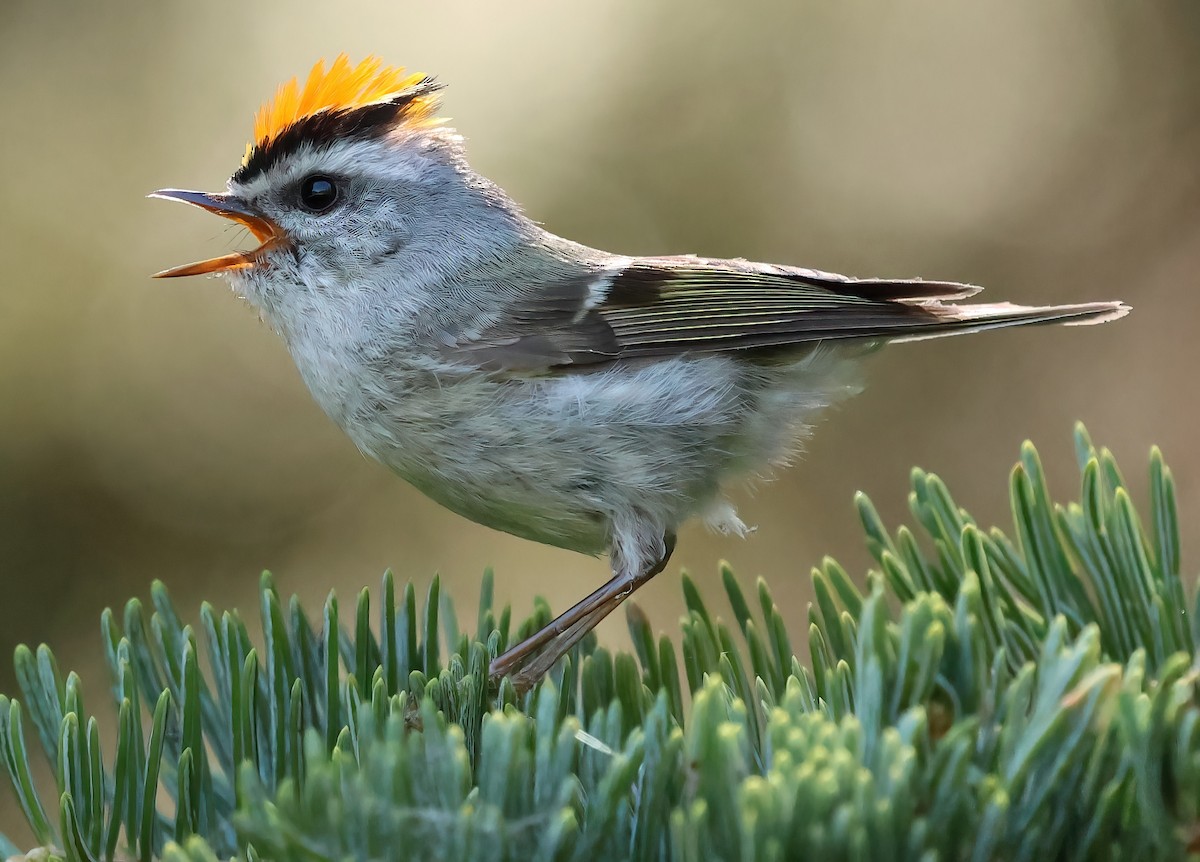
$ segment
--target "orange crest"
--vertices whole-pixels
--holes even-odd
[[[255,116],[254,138],[247,147],[246,159],[255,147],[265,147],[291,125],[304,118],[326,111],[346,111],[385,101],[426,80],[422,74],[410,74],[400,67],[385,66],[379,57],[369,56],[353,67],[345,53],[338,56],[326,71],[324,60],[319,60],[312,69],[302,90],[296,77],[280,86],[273,100],[263,104]],[[406,120],[420,122],[431,119],[436,110],[436,100],[430,95],[416,97],[406,114]]]

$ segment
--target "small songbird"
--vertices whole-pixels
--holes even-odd
[[[439,82],[369,58],[353,66],[343,54],[328,67],[318,62],[303,85],[292,79],[259,111],[244,159],[221,194],[165,189],[151,195],[194,205],[248,227],[259,247],[157,273],[161,277],[219,273],[280,333],[314,399],[360,448],[444,506],[478,523],[528,539],[610,559],[613,578],[545,628],[493,660],[491,673],[527,687],[637,588],[665,567],[681,523],[696,515],[718,530],[744,535],[747,528],[721,493],[729,484],[787,462],[820,410],[858,390],[854,361],[880,345],[1028,324],[1090,324],[1118,319],[1130,309],[1118,301],[1027,308],[1007,303],[957,304],[979,288],[954,282],[854,278],[790,266],[686,256],[632,257],[600,251],[561,238],[533,223],[501,189],[469,168],[460,136],[437,119]]]

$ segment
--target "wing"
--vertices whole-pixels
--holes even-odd
[[[856,279],[819,271],[734,260],[713,260],[689,257],[639,258],[622,268],[548,285],[517,300],[504,317],[450,350],[487,369],[518,371],[548,370],[645,357],[661,357],[693,352],[757,352],[835,339],[910,340],[1003,326],[1056,322],[1089,323],[1122,316],[1128,309],[1116,302],[1034,308],[1006,304],[955,305],[954,301],[972,296],[981,289],[967,284],[913,280]]]

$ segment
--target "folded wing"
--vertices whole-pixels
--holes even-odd
[[[1007,303],[957,304],[981,289],[967,284],[913,280],[856,279],[818,271],[733,260],[674,257],[638,259],[622,269],[542,286],[519,299],[505,316],[453,350],[486,368],[519,371],[553,370],[633,358],[669,356],[692,352],[759,352],[834,340],[902,341],[923,339],[1009,326],[1052,323],[1089,324],[1120,318],[1130,309],[1117,301],[1031,308]]]

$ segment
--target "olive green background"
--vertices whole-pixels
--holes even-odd
[[[917,463],[946,477],[962,503],[988,524],[1007,519],[1006,475],[1025,436],[1038,442],[1060,499],[1076,489],[1069,433],[1076,418],[1119,454],[1139,489],[1148,445],[1160,442],[1177,474],[1186,550],[1200,543],[1200,448],[1196,447],[1200,225],[1200,8],[1195,3],[1004,0],[977,2],[567,2],[445,3],[7,2],[0,6],[0,250],[4,264],[0,304],[0,691],[14,687],[7,655],[18,642],[51,642],[63,667],[82,671],[93,705],[103,700],[97,616],[163,578],[187,614],[203,599],[252,613],[258,573],[266,567],[315,609],[331,586],[347,597],[391,567],[423,589],[436,571],[472,616],[480,571],[495,566],[498,597],[525,613],[538,593],[562,609],[606,577],[604,562],[530,544],[457,519],[362,457],[310,400],[277,337],[217,279],[152,282],[149,272],[242,246],[247,238],[212,217],[143,196],[162,185],[217,190],[239,162],[257,105],[320,56],[376,54],[448,81],[445,111],[467,137],[471,160],[553,231],[616,252],[740,256],[866,275],[921,276],[986,284],[986,299],[1046,304],[1122,297],[1136,310],[1119,324],[1087,329],[1037,329],[897,347],[870,361],[868,390],[822,422],[804,460],[772,484],[737,494],[743,518],[761,529],[745,542],[685,528],[671,569],[637,596],[658,629],[672,632],[681,609],[677,571],[685,566],[713,593],[722,557],[746,580],[765,573],[798,632],[804,632],[809,568],[830,552],[856,573],[866,569],[851,494],[865,489],[892,523],[904,517],[909,467]],[[0,828],[15,829],[10,795],[0,789]],[[620,643],[622,619],[603,625],[603,639]]]

